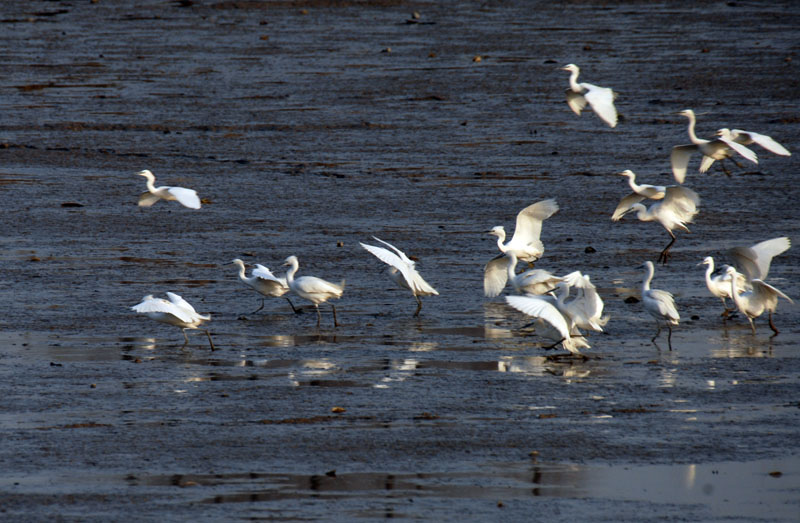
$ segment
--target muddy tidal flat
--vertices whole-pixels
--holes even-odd
[[[0,218],[0,297],[0,521],[371,520],[386,518],[487,521],[797,521],[800,510],[800,307],[781,299],[773,319],[781,334],[774,336],[762,315],[754,335],[742,314],[723,320],[721,303],[705,287],[703,257],[731,264],[727,249],[786,235],[797,245],[773,259],[767,282],[800,301],[800,6],[796,2],[400,1],[35,0],[0,3]],[[591,276],[611,318],[603,331],[588,334],[587,360],[553,358],[552,341],[525,327],[532,319],[483,293],[483,265],[498,252],[491,226],[513,230],[516,213],[533,202],[553,198],[561,208],[541,227],[545,253],[535,266],[559,275],[579,270]],[[673,292],[681,317],[668,348],[665,332],[652,344],[656,325],[639,302],[644,260],[655,260],[670,238],[659,223],[609,219],[629,187],[618,171],[634,170],[643,184],[672,185],[671,147],[689,142],[684,108],[697,112],[697,135],[709,139],[722,126],[769,134],[795,154],[782,157],[753,145],[759,163],[743,160],[699,174],[700,155],[692,158],[684,185],[700,194],[700,211],[686,233],[679,230],[669,263],[656,265],[653,287]],[[234,258],[282,272],[290,254],[299,258],[299,274],[346,282],[335,328],[326,303],[318,329],[313,305],[289,294],[304,313],[295,315],[283,298],[262,299],[238,280]],[[217,350],[196,330],[185,347],[181,331],[130,311],[145,295],[177,292],[204,314]],[[440,295],[423,297],[420,317],[412,294],[393,285],[381,262],[359,246],[374,235],[418,258],[417,269]],[[581,66],[581,80],[616,90],[619,124],[611,129],[588,109],[579,117],[566,105],[567,63]],[[169,201],[139,208],[143,168],[154,172],[158,184],[195,188],[203,202],[197,211]]]

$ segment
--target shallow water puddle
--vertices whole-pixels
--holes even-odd
[[[496,500],[531,497],[596,498],[670,504],[678,503],[706,505],[715,516],[759,517],[767,513],[774,518],[791,518],[796,516],[800,471],[800,458],[742,463],[724,463],[697,465],[662,465],[591,467],[552,464],[532,465],[511,464],[474,471],[450,473],[411,474],[360,473],[301,476],[293,475],[174,476],[154,480],[174,485],[236,485],[262,483],[261,487],[254,490],[213,496],[204,500],[210,503],[266,502],[280,499],[312,497],[345,497],[374,496],[381,491],[387,497],[427,497],[453,499],[463,498]]]
[[[331,471],[323,474],[305,475],[272,473],[202,474],[139,476],[130,475],[121,480],[131,486],[169,486],[198,488],[197,495],[202,496],[202,488],[210,488],[219,492],[202,500],[208,503],[261,503],[288,499],[371,498],[382,495],[387,498],[423,498],[508,500],[534,497],[587,498],[646,502],[656,504],[679,504],[704,505],[714,516],[753,518],[768,516],[774,519],[791,519],[797,516],[800,497],[800,457],[792,456],[785,459],[681,465],[630,465],[586,466],[573,464],[529,463],[492,463],[478,470],[424,473],[386,473],[376,472],[342,473]],[[23,488],[42,488],[34,478],[10,478],[2,482],[19,481]]]

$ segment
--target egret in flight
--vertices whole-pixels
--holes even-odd
[[[138,203],[139,206],[147,207],[151,206],[160,200],[173,201],[177,201],[184,206],[193,209],[198,209],[202,206],[196,191],[187,188],[166,186],[155,187],[155,178],[152,172],[148,170],[142,170],[136,174],[146,178],[148,191],[141,194]]]
[[[439,295],[439,293],[430,285],[425,281],[415,268],[415,262],[407,257],[403,252],[391,244],[373,236],[374,239],[390,248],[391,250],[381,247],[360,243],[363,248],[385,263],[389,265],[389,276],[399,287],[409,289],[414,296],[418,304],[417,308],[413,316],[417,317],[421,311],[422,303],[419,296]]]
[[[754,143],[775,154],[782,156],[791,156],[791,153],[782,145],[769,136],[763,134],[735,129],[731,130],[726,128],[722,128],[717,131],[717,135],[727,140],[732,141],[745,146],[750,145]]]
[[[316,308],[318,318],[317,327],[319,327],[321,322],[321,314],[319,310],[319,304],[323,303],[332,298],[339,299],[343,294],[345,283],[343,279],[338,285],[313,276],[302,276],[295,279],[295,274],[299,267],[299,262],[296,256],[289,256],[285,261],[284,265],[290,266],[286,274],[287,283],[291,290],[300,297],[312,302]],[[337,319],[335,306],[331,303],[335,327],[339,326]]]
[[[736,270],[732,267],[728,267],[727,272],[731,277],[731,293],[735,304],[738,310],[747,317],[750,323],[753,334],[757,333],[753,320],[762,315],[765,311],[768,312],[769,325],[776,336],[779,332],[773,323],[772,314],[776,309],[779,297],[786,299],[791,303],[794,301],[781,291],[759,279],[750,280],[753,289],[740,293],[736,292],[735,276]]]
[[[666,291],[657,289],[651,289],[650,284],[654,274],[654,264],[650,261],[646,261],[641,267],[645,268],[646,272],[642,287],[642,302],[646,311],[654,318],[657,324],[657,332],[650,342],[654,343],[661,331],[663,323],[669,330],[668,339],[669,350],[672,350],[671,341],[672,325],[679,325],[680,318],[672,294]]]
[[[208,330],[198,328],[202,323],[211,319],[211,317],[198,314],[192,305],[187,302],[180,296],[171,292],[166,292],[168,299],[156,298],[151,295],[145,296],[141,303],[130,308],[134,311],[145,314],[151,319],[181,328],[185,339],[184,347],[189,342],[186,329],[196,329],[203,330],[207,335],[211,350],[216,350]]]
[[[280,297],[285,295],[290,289],[287,282],[286,277],[277,277],[266,267],[260,264],[256,264],[249,277],[246,276],[246,270],[244,262],[240,259],[235,259],[231,262],[239,267],[238,278],[245,284],[249,286],[262,296],[261,306],[252,313],[260,311],[264,306],[264,297],[268,296],[275,297]],[[289,298],[285,296],[295,314],[301,312],[296,309]]]
[[[531,263],[539,259],[544,252],[544,247],[540,239],[542,222],[558,211],[559,207],[554,199],[548,199],[529,205],[517,214],[515,231],[513,237],[508,243],[504,243],[506,236],[503,226],[495,226],[487,234],[497,236],[497,245],[501,253],[486,264],[484,271],[484,292],[487,297],[493,297],[498,296],[507,283],[508,271],[508,253],[513,252],[518,260]]]
[[[569,80],[570,87],[566,92],[568,106],[579,116],[588,103],[597,115],[612,128],[617,125],[618,117],[617,111],[614,105],[614,101],[616,94],[612,89],[602,87],[587,83],[580,83],[576,81],[580,72],[579,67],[573,64],[568,64],[561,69],[571,73]]]
[[[696,136],[695,131],[696,117],[691,108],[678,113],[688,118],[688,132],[691,144],[674,146],[671,155],[671,164],[674,177],[678,183],[683,183],[691,154],[697,151],[701,152],[703,156],[699,169],[700,173],[705,173],[716,160],[723,160],[732,156],[731,149],[754,163],[758,163],[757,154],[740,143],[722,137],[712,140],[701,139]]]
[[[715,274],[715,266],[713,257],[708,256],[698,265],[706,265],[705,280],[708,289],[712,295],[720,298],[724,306],[723,317],[727,318],[731,312],[736,310],[735,305],[733,308],[729,308],[725,298],[731,298],[731,285],[730,280],[731,276],[726,271],[729,266],[725,265]],[[744,291],[746,286],[745,276],[737,271],[735,271],[736,285],[737,292],[740,293]]]
[[[700,200],[698,195],[690,189],[680,186],[668,186],[663,200],[653,204],[648,208],[640,203],[633,203],[626,209],[618,207],[611,219],[617,221],[630,212],[635,212],[637,217],[641,221],[658,221],[667,231],[671,239],[659,256],[658,261],[666,263],[669,255],[669,251],[676,240],[676,236],[672,231],[676,228],[686,232],[690,232],[686,224],[691,222],[694,217],[698,212],[697,206]]]

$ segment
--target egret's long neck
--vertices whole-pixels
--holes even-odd
[[[147,188],[150,193],[155,193],[156,189],[154,185],[155,177],[151,174],[145,174],[146,180],[147,180],[146,185]]]
[[[746,314],[746,304],[744,300],[737,291],[736,286],[736,274],[730,274],[731,280],[731,296],[735,304],[739,310]]]
[[[711,276],[714,270],[714,264],[713,260],[711,260],[708,265],[705,275],[706,282],[708,287],[711,288],[712,284]]]
[[[497,245],[500,251],[505,253],[506,249],[504,244],[505,238],[506,237],[505,232],[502,230],[497,232]]]
[[[628,180],[629,185],[633,192],[634,192],[638,193],[639,187],[639,186],[635,181],[635,174],[627,174]]]
[[[246,282],[247,281],[245,265],[242,263],[235,263],[238,267],[238,275],[240,279],[241,280]]]
[[[570,76],[569,81],[571,90],[575,92],[580,93],[582,90],[580,86],[577,81],[579,74],[579,70],[572,70]]]
[[[292,261],[290,268],[286,271],[286,278],[288,286],[292,287],[291,286],[294,281],[294,276],[299,267],[299,263],[296,261]]]
[[[516,268],[518,261],[516,256],[512,251],[506,255],[509,257],[509,261],[507,269],[508,279],[511,282],[513,282],[516,275]]]
[[[645,292],[650,290],[650,284],[652,279],[654,275],[654,267],[651,263],[646,266],[647,272],[642,285],[642,293],[644,294]]]
[[[691,141],[695,144],[705,143],[705,141],[698,138],[695,133],[695,129],[696,119],[694,113],[690,113],[686,116],[689,120],[688,127],[688,133]]]
[[[569,285],[563,284],[559,284],[560,291],[557,297],[557,299],[559,306],[563,307],[567,298],[569,297],[570,289]]]

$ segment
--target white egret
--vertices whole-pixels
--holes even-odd
[[[193,306],[186,301],[180,296],[171,292],[166,293],[169,300],[154,297],[150,295],[145,296],[140,304],[130,307],[133,311],[145,314],[151,319],[181,328],[185,339],[184,347],[189,342],[186,329],[196,329],[203,330],[207,335],[211,350],[216,350],[208,330],[198,328],[202,323],[211,319],[210,315],[204,316],[197,313]]]
[[[536,330],[539,335],[554,340],[554,344],[543,348],[551,349],[560,343],[564,349],[575,355],[581,355],[578,348],[589,348],[590,346],[584,337],[574,327],[569,317],[564,315],[557,307],[555,298],[551,296],[540,296],[529,295],[525,296],[505,296],[506,302],[514,308],[525,314],[536,318],[537,326]]]
[[[202,206],[199,198],[194,190],[181,187],[162,186],[158,187],[154,187],[155,178],[152,172],[148,170],[144,170],[137,173],[137,175],[144,176],[147,180],[147,187],[148,191],[141,194],[138,203],[139,206],[147,207],[151,206],[160,200],[173,201],[177,201],[187,208],[198,209]]]
[[[286,274],[287,283],[291,290],[300,297],[312,302],[317,310],[318,319],[317,326],[320,326],[321,318],[321,314],[319,310],[319,304],[323,303],[332,298],[338,299],[342,296],[345,284],[343,279],[338,285],[316,277],[310,276],[303,276],[296,278],[294,276],[299,267],[299,262],[296,256],[289,256],[285,261],[284,265],[291,266]],[[337,319],[335,306],[331,303],[334,321],[334,326],[339,326]]]
[[[503,226],[495,226],[487,233],[497,237],[497,245],[502,254],[498,255],[487,263],[484,270],[484,292],[487,297],[494,297],[500,294],[507,283],[508,267],[507,254],[512,251],[519,260],[531,263],[539,259],[544,252],[544,247],[540,239],[542,222],[558,211],[559,207],[554,199],[548,199],[529,205],[517,214],[515,231],[511,240],[504,244],[506,234]]]
[[[782,156],[791,156],[791,153],[782,145],[769,136],[763,134],[735,129],[731,130],[726,128],[722,128],[717,131],[718,136],[745,146],[750,145],[754,143],[775,154]]]
[[[735,307],[729,308],[725,298],[731,298],[731,285],[730,280],[731,276],[726,271],[729,266],[726,265],[721,268],[720,272],[714,274],[715,267],[713,257],[707,256],[699,265],[706,265],[705,280],[708,289],[712,295],[721,299],[724,307],[723,317],[727,318],[730,313],[737,309]],[[745,276],[734,269],[736,281],[736,288],[738,293],[743,292],[746,287]]]
[[[602,87],[587,83],[580,83],[576,81],[580,72],[579,67],[573,64],[568,64],[561,69],[571,73],[569,81],[570,87],[566,92],[568,105],[578,116],[588,103],[597,115],[612,128],[617,125],[618,117],[617,111],[614,105],[614,101],[616,94],[612,89]]]
[[[732,297],[735,304],[739,311],[747,317],[754,335],[756,331],[753,319],[762,315],[766,310],[768,313],[770,327],[776,335],[779,333],[772,320],[772,313],[776,310],[779,297],[786,299],[793,304],[793,300],[776,288],[758,279],[751,280],[752,289],[741,293],[736,292],[735,275],[736,270],[732,267],[728,267],[726,271],[731,277],[730,285]]]
[[[641,221],[658,221],[668,232],[671,240],[659,255],[658,261],[666,263],[669,255],[669,251],[676,240],[676,236],[672,231],[676,228],[686,232],[690,232],[686,224],[691,222],[694,217],[698,212],[697,206],[700,200],[699,196],[693,190],[680,186],[668,186],[666,190],[664,199],[647,207],[640,203],[632,203],[628,209],[620,209],[619,205],[611,219],[617,221],[623,216],[631,212],[636,212],[637,218]]]
[[[578,270],[563,276],[564,285],[560,286],[561,292],[558,296],[559,308],[568,314],[577,328],[601,332],[609,320],[609,316],[602,316],[604,304],[589,276],[583,274]],[[575,296],[568,301],[572,288],[576,290]]]
[[[249,286],[262,296],[261,306],[252,313],[260,311],[264,306],[264,297],[268,296],[275,297],[280,297],[285,295],[290,289],[287,282],[286,277],[277,277],[266,267],[260,264],[256,264],[249,277],[246,276],[246,270],[244,262],[240,259],[235,259],[231,262],[239,267],[238,278],[245,284]],[[296,309],[289,298],[285,297],[294,312],[299,313],[298,309]]]
[[[783,253],[791,247],[791,243],[789,237],[779,237],[761,242],[750,247],[735,247],[730,249],[729,253],[735,260],[737,264],[748,280],[758,279],[763,280],[767,278],[772,259],[776,256]]]
[[[662,324],[666,325],[669,331],[668,338],[669,349],[672,350],[671,341],[672,325],[679,325],[680,318],[672,294],[666,291],[657,289],[651,289],[650,284],[654,274],[654,264],[650,261],[646,261],[641,267],[646,268],[646,274],[642,286],[642,302],[645,309],[656,321],[658,330],[655,335],[651,340],[655,345],[655,340],[661,332]]]
[[[553,290],[563,279],[554,275],[547,271],[542,269],[529,269],[519,274],[515,274],[515,270],[517,263],[517,259],[513,252],[509,252],[507,256],[509,261],[507,268],[507,276],[509,281],[516,292],[523,294],[542,295]]]
[[[633,192],[622,198],[619,203],[612,216],[612,221],[617,221],[635,203],[639,203],[646,199],[659,200],[665,198],[667,186],[657,186],[646,184],[638,184],[635,182],[636,174],[629,169],[618,174],[628,178],[628,184]]]
[[[683,183],[690,158],[695,151],[700,151],[703,156],[698,172],[704,173],[709,169],[715,160],[724,160],[732,155],[731,149],[757,165],[758,161],[756,153],[744,146],[734,141],[721,137],[714,140],[707,140],[698,138],[695,133],[696,116],[690,108],[679,113],[689,119],[688,130],[689,137],[692,143],[673,147],[671,155],[671,164],[674,177],[679,183]]]
[[[362,243],[359,245],[385,263],[389,265],[389,276],[399,287],[409,289],[414,296],[418,304],[417,308],[413,316],[418,316],[422,307],[422,303],[419,296],[439,295],[439,293],[430,285],[425,281],[415,268],[415,262],[407,257],[403,252],[391,244],[373,236],[375,240],[389,247],[391,250]]]

